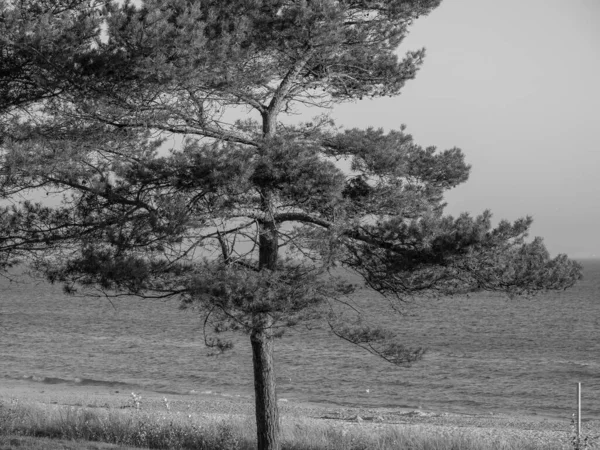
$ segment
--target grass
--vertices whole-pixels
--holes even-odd
[[[60,439],[42,438],[23,436],[0,436],[0,450],[77,450],[139,450],[139,448],[133,447],[126,447],[112,444],[97,442],[90,442],[67,440]]]
[[[231,450],[249,450],[255,448],[253,419],[241,416],[232,416],[225,419],[208,418],[197,415],[171,411],[166,401],[164,410],[145,411],[135,399],[125,407],[75,407],[21,402],[15,399],[8,402],[0,402],[0,450],[16,449],[39,450],[77,449],[92,450],[144,448],[161,449]],[[300,417],[283,421],[283,450],[514,450],[559,450],[571,448],[568,442],[550,443],[507,436],[486,437],[470,434],[464,431],[447,429],[385,427],[381,428],[357,426],[335,427],[322,421]]]

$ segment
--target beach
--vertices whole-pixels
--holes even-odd
[[[444,412],[401,408],[365,408],[295,402],[280,398],[279,405],[283,426],[297,426],[301,423],[303,427],[328,427],[344,432],[367,432],[372,434],[384,429],[395,428],[406,433],[425,433],[443,436],[459,434],[490,442],[516,441],[541,443],[556,448],[557,443],[568,444],[571,433],[570,418],[566,417],[562,420],[550,417],[500,414],[453,414]],[[0,385],[0,401],[5,404],[17,402],[37,405],[43,408],[79,408],[118,410],[138,409],[147,412],[162,412],[174,415],[185,415],[200,423],[208,421],[243,422],[253,424],[254,406],[252,398],[216,393],[191,391],[186,394],[174,394],[143,391],[132,392],[108,386],[83,385],[75,382],[71,384],[50,384],[28,380],[18,380],[4,379]],[[592,435],[600,429],[600,421],[584,421],[584,427]]]

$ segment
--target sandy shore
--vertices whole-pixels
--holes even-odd
[[[540,442],[568,442],[571,431],[570,418],[566,417],[562,420],[533,416],[494,414],[455,414],[397,408],[380,408],[374,409],[341,407],[337,406],[284,401],[280,401],[280,411],[284,422],[302,418],[303,422],[350,429],[360,427],[372,428],[397,427],[418,431],[424,429],[437,433],[456,433],[473,434],[484,439],[531,439]],[[132,391],[106,386],[71,384],[48,384],[26,380],[1,379],[0,384],[0,401],[17,400],[44,404],[96,408],[128,408],[132,406]],[[192,392],[186,395],[164,394],[144,390],[135,392],[141,396],[141,408],[150,411],[166,411],[165,397],[172,412],[184,412],[202,418],[252,417],[254,413],[253,398]],[[589,421],[584,423],[588,433],[594,436],[600,432],[600,421]]]

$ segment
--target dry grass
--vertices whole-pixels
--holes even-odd
[[[0,450],[139,450],[138,448],[98,442],[91,442],[67,440],[60,439],[40,438],[24,436],[16,436],[0,436]]]
[[[197,422],[192,415],[185,415],[181,413],[143,411],[135,408],[95,408],[30,404],[14,400],[8,404],[3,404],[0,408],[0,434],[5,435],[102,442],[132,447],[153,448],[223,449],[252,448],[251,443],[244,445],[243,439],[244,429],[243,424],[221,420]]]
[[[301,422],[283,428],[287,450],[396,450],[400,449],[415,450],[554,450],[570,448],[566,442],[550,442],[546,439],[526,439],[516,435],[503,437],[498,435],[481,433],[475,433],[470,429],[462,429],[454,427],[422,426],[400,427],[394,426],[366,427],[362,426],[348,427],[334,426],[322,423],[309,423],[305,424]]]
[[[0,402],[0,450],[16,448],[36,450],[41,449],[85,449],[132,448],[219,450],[249,450],[255,448],[253,419],[247,417],[227,415],[215,416],[170,411],[166,402],[164,409],[147,411],[136,407],[135,401],[121,407],[79,407],[20,402],[14,399],[7,402]],[[296,418],[285,417],[283,425],[283,450],[543,450],[560,450],[572,448],[568,441],[550,442],[546,440],[531,438],[526,439],[518,434],[498,434],[474,433],[473,430],[448,427],[424,426],[400,427],[389,425],[337,423],[300,417]]]

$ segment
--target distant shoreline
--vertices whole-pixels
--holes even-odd
[[[9,378],[0,378],[0,400],[14,398],[41,403],[71,405],[81,402],[82,398],[93,398],[96,403],[103,400],[112,407],[121,404],[125,405],[130,401],[132,392],[139,393],[151,404],[161,403],[165,397],[170,400],[195,403],[206,406],[218,413],[228,413],[235,409],[240,409],[244,415],[254,415],[253,396],[218,391],[204,390],[181,392],[160,389],[156,390],[121,382],[80,379],[67,380],[59,378],[29,376],[21,379]],[[292,409],[300,411],[306,416],[322,418],[332,411],[350,417],[376,414],[407,415],[413,422],[415,418],[427,419],[432,417],[479,418],[493,421],[508,417],[522,421],[534,423],[544,422],[553,423],[568,423],[572,416],[554,414],[502,411],[494,412],[476,411],[467,407],[451,410],[402,406],[389,406],[347,405],[329,401],[317,402],[290,399],[280,396],[279,401],[281,411]],[[592,422],[600,424],[600,418],[588,418],[583,411],[582,423]]]

